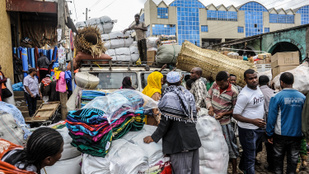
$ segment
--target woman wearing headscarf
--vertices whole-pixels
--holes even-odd
[[[132,81],[130,77],[126,76],[126,78],[125,76],[122,82],[122,87],[119,89],[133,89],[134,91],[134,88],[132,86]]]
[[[155,71],[150,74],[147,79],[147,85],[142,92],[144,94],[152,98],[153,100],[158,101],[160,100],[161,96],[162,80],[163,76],[161,72]],[[153,109],[153,112],[151,116],[151,114],[146,116],[146,118],[145,123],[149,125],[158,125],[160,121],[160,113],[158,109]]]

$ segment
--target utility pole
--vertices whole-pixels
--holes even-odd
[[[65,39],[65,16],[66,18],[65,11],[65,0],[58,0],[58,14],[57,12],[58,18],[57,32],[58,36],[57,40],[58,42],[58,48],[60,48],[63,40]],[[67,111],[66,102],[67,104],[67,94],[65,91],[64,93],[60,92],[60,104],[61,110],[62,120],[65,120],[66,119]],[[63,70],[64,65],[62,62],[59,66],[60,70]],[[62,36],[59,36],[60,35]]]
[[[87,22],[88,18],[88,12],[92,11],[91,10],[87,8],[86,9],[85,13],[82,14],[85,14],[85,19]]]

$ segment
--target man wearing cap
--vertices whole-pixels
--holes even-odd
[[[162,113],[160,122],[155,132],[150,136],[144,137],[144,143],[158,142],[162,137],[163,141],[163,153],[170,156],[173,173],[182,174],[188,173],[195,174],[199,174],[199,155],[198,150],[201,144],[196,128],[197,115],[194,97],[191,93],[182,86],[181,85],[181,77],[179,73],[173,71],[167,74],[167,78],[168,86],[165,90],[165,92],[159,102],[158,107]]]
[[[37,66],[38,64],[40,75],[39,73],[40,77],[40,81],[47,76],[45,75],[48,74],[48,69],[50,64],[51,65],[54,61],[55,63],[55,60],[49,61],[49,60],[42,52],[38,55],[40,56],[38,60],[37,61]]]
[[[33,116],[36,110],[37,99],[38,97],[42,98],[42,95],[39,89],[39,85],[38,80],[35,76],[36,76],[37,72],[35,68],[30,68],[29,71],[29,75],[25,77],[23,81],[24,89],[25,93],[24,94],[28,105],[29,115],[31,117]]]

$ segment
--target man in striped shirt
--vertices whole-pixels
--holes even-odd
[[[229,83],[229,74],[224,71],[220,71],[216,77],[216,81],[209,90],[207,96],[206,101],[206,105],[209,112],[208,112],[210,116],[215,116],[215,119],[219,120],[222,127],[223,134],[227,143],[229,150],[229,154],[232,164],[233,170],[233,174],[237,173],[237,163],[238,149],[236,143],[236,137],[231,125],[231,119],[234,107],[237,99],[238,91],[233,85]]]

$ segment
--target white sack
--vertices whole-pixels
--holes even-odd
[[[128,48],[123,47],[121,48],[117,48],[115,49],[115,53],[117,56],[122,55],[130,55],[130,49]]]
[[[92,18],[86,21],[87,26],[88,25],[92,26],[97,25],[101,23],[99,18]]]
[[[130,53],[133,54],[138,54],[139,53],[138,48],[137,46],[132,45],[128,48],[130,49]]]
[[[116,49],[109,49],[104,53],[110,56],[115,56],[116,55],[115,50]]]
[[[159,42],[159,38],[155,37],[148,37],[147,40],[147,48],[153,47],[157,48],[157,43]]]
[[[111,18],[108,16],[103,16],[99,18],[101,23],[104,23],[102,24],[107,23],[112,23],[113,22]]]
[[[110,162],[107,158],[99,157],[95,157],[88,154],[83,154],[83,157],[81,171],[82,174],[110,174]]]
[[[229,159],[228,148],[225,139],[224,139],[220,123],[214,118],[207,115],[200,117],[199,116],[196,127],[199,134],[202,145],[202,146],[199,150],[200,165],[200,169],[201,173],[227,173],[228,163]]]
[[[102,25],[103,29],[103,34],[107,34],[111,33],[112,30],[114,25],[113,23],[105,23]]]
[[[81,29],[87,26],[86,21],[81,21],[83,22],[77,22],[75,26],[76,26],[77,29]]]
[[[131,60],[132,62],[136,62],[139,58],[139,54],[131,54]]]
[[[110,44],[111,44],[110,48],[112,49],[124,47],[124,39],[113,39],[115,40],[110,40]]]
[[[111,49],[111,42],[109,41],[103,41],[104,43],[104,47],[107,49]]]
[[[135,174],[139,172],[140,171],[144,171],[148,169],[148,166],[147,157],[144,152],[140,149],[140,147],[134,144],[122,139],[120,139],[112,142],[112,146],[109,153],[108,153],[106,157],[110,160],[111,166],[111,173],[128,174]]]
[[[46,166],[45,168],[47,173],[50,174],[80,174],[81,172],[81,168],[80,164],[81,160],[81,156],[78,156],[78,157],[66,160],[60,160],[56,162],[53,166]],[[40,173],[45,174],[44,170],[42,168]]]
[[[285,71],[292,73],[294,76],[294,81],[293,88],[299,91],[304,94],[307,94],[309,90],[309,80],[308,82],[309,76],[309,66],[307,62],[304,62],[304,63],[291,70]],[[274,78],[272,81],[272,82],[274,85],[275,89],[280,90],[280,80],[279,82],[280,75],[283,73],[281,73],[275,77]]]
[[[132,45],[134,40],[132,40],[134,39],[130,37],[124,40],[125,42],[124,46],[126,47],[130,47],[130,45]]]
[[[131,56],[129,55],[117,55],[116,58],[117,56],[117,61],[131,61]]]

